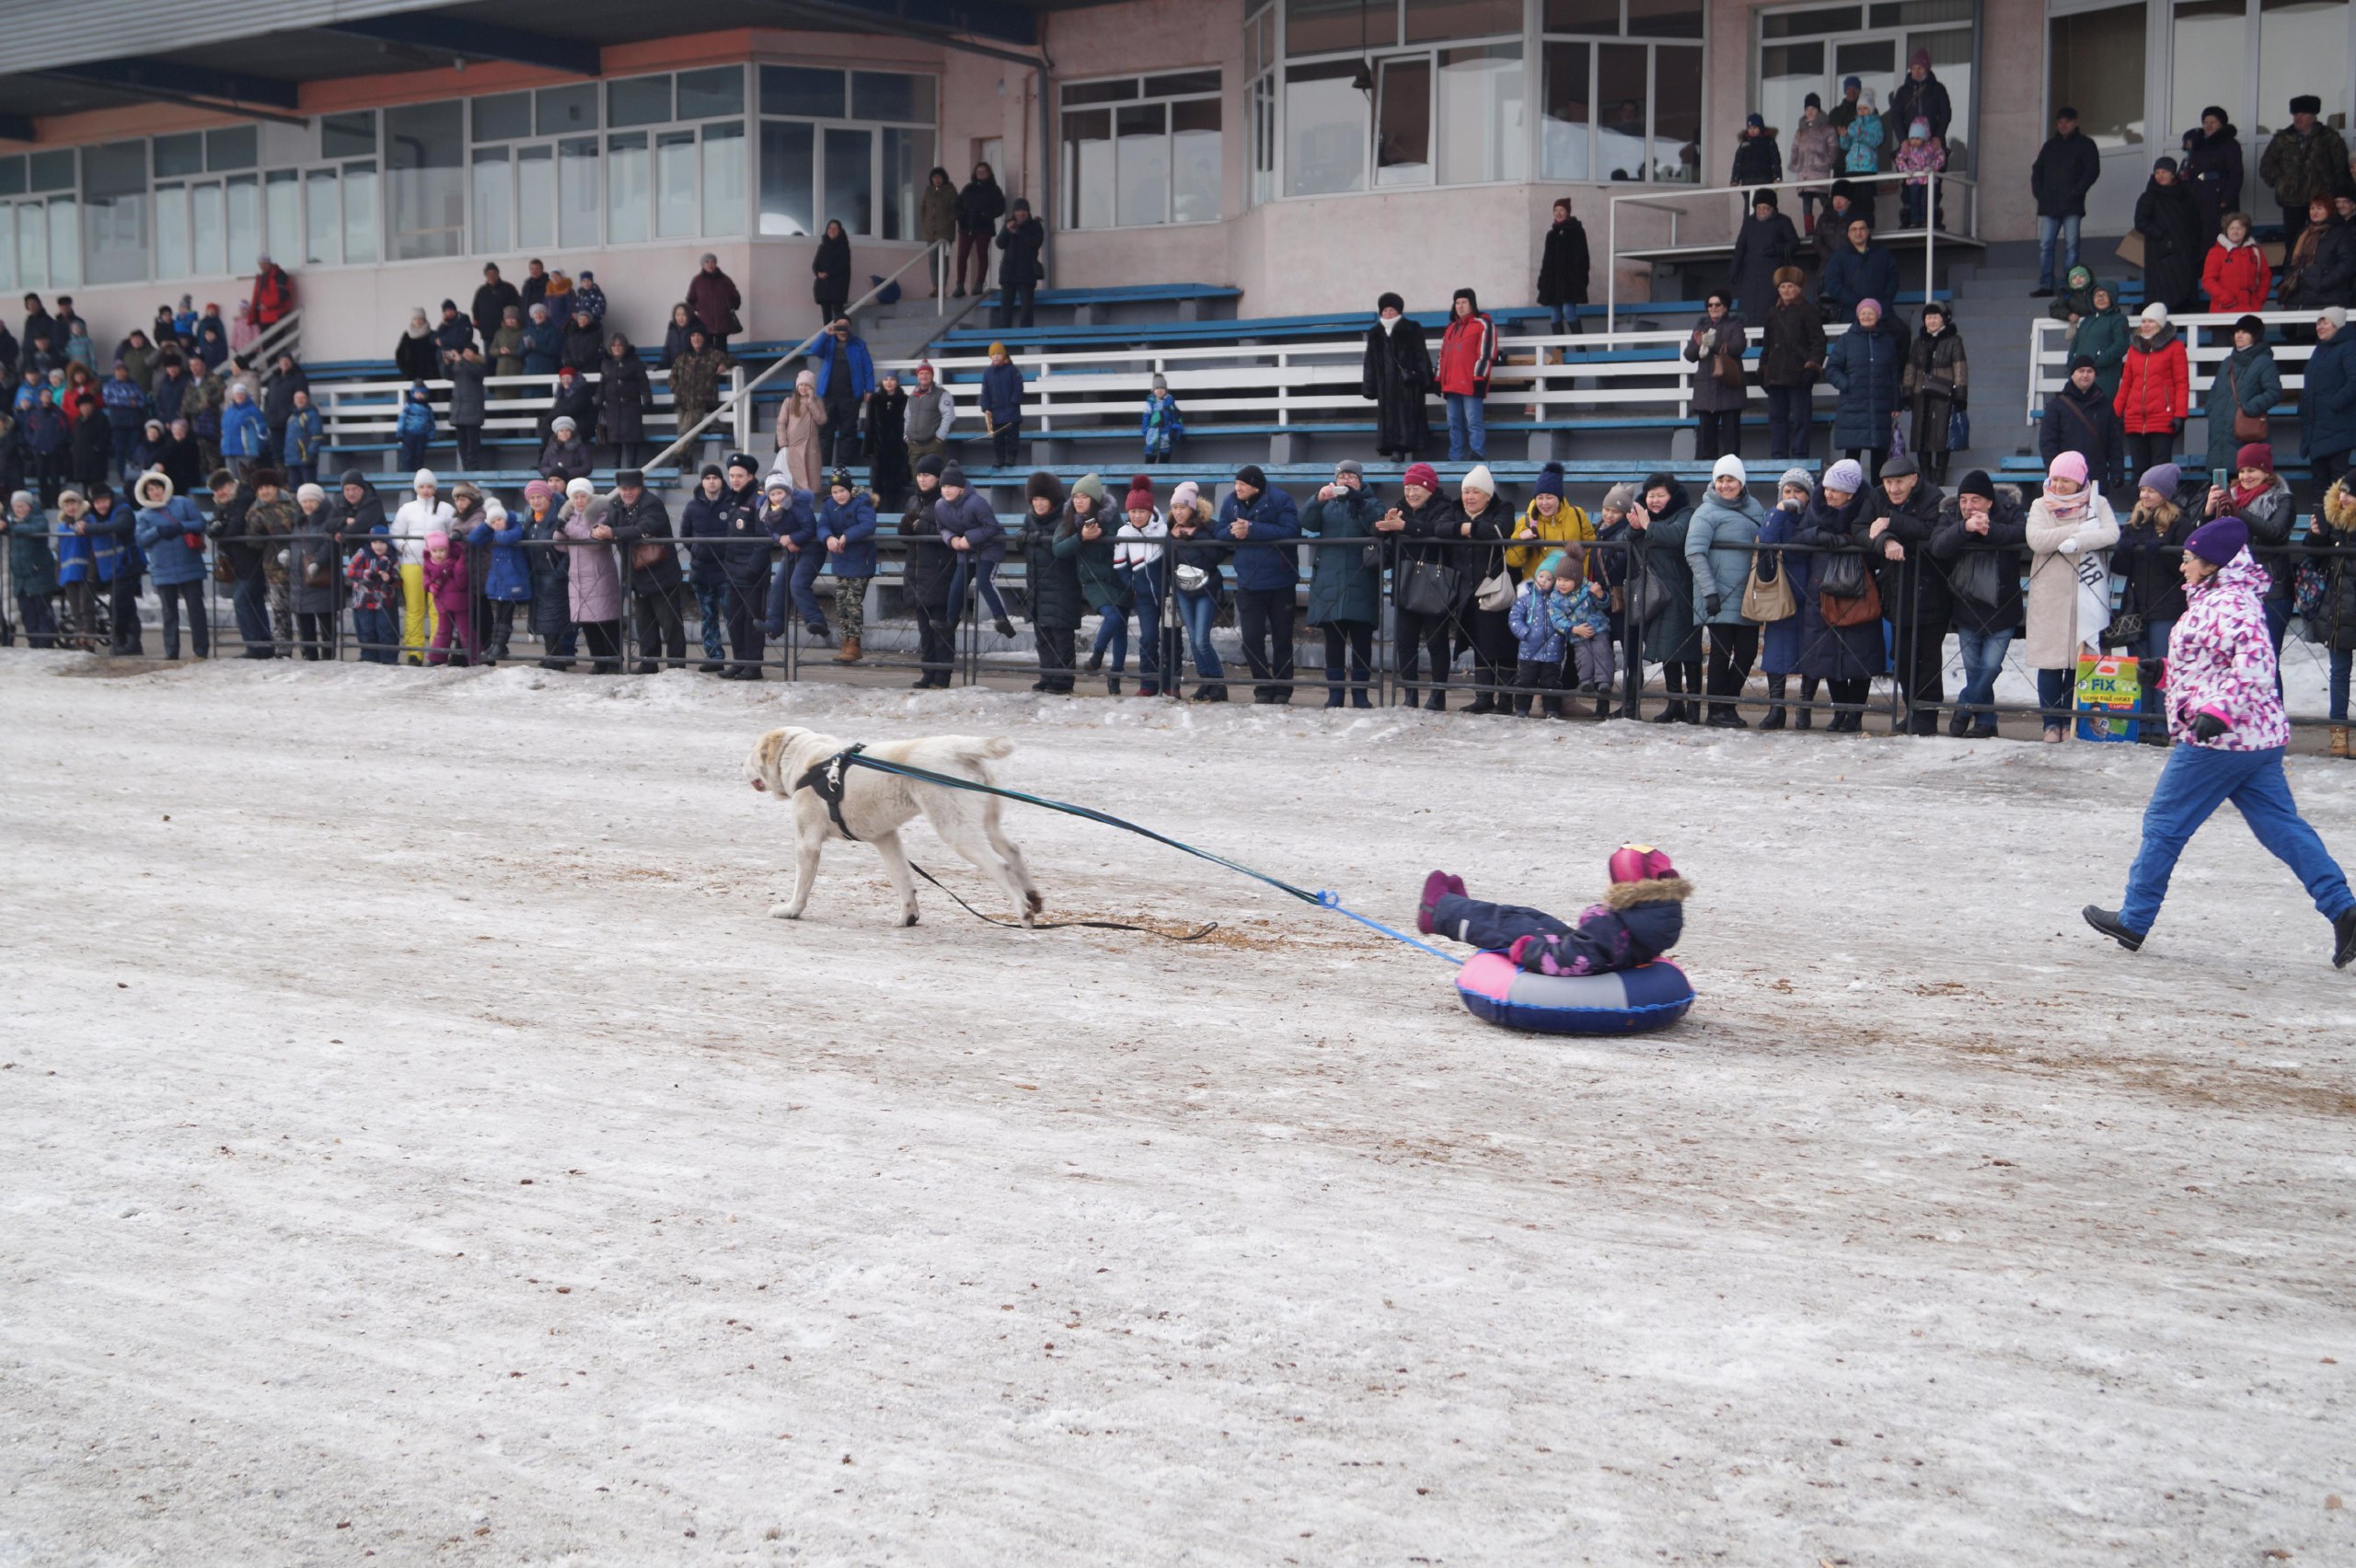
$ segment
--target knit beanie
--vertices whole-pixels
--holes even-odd
[[[1263,467],[1254,464],[1244,464],[1237,469],[1234,476],[1236,482],[1252,485],[1256,490],[1264,490],[1266,487],[1266,479]]]
[[[344,471],[339,482],[341,486],[357,484],[364,486],[367,482],[365,476],[361,470],[354,468]]]
[[[2063,479],[2084,485],[2087,478],[2088,466],[2084,455],[2073,451],[2066,451],[2054,457],[2049,468],[2049,479]]]
[[[1154,510],[1154,497],[1151,480],[1148,476],[1138,475],[1132,477],[1124,504],[1124,510],[1130,512],[1141,511],[1150,513]]]
[[[1973,495],[1993,502],[1995,498],[1995,490],[1991,476],[1983,469],[1974,469],[1964,476],[1958,488],[1958,495]]]
[[[962,489],[966,487],[967,481],[961,464],[953,460],[945,464],[940,475],[941,485],[945,489],[953,486]]]
[[[1476,490],[1494,496],[1497,490],[1496,482],[1489,467],[1484,463],[1476,465],[1465,474],[1460,485],[1460,490]]]
[[[440,531],[433,531],[427,534],[424,540],[424,547],[429,550],[447,548],[450,541],[447,534]]]
[[[1865,481],[1863,468],[1856,461],[1844,458],[1831,466],[1824,474],[1822,482],[1824,490],[1838,490],[1854,495],[1863,489]]]
[[[526,483],[522,492],[527,504],[544,503],[552,498],[555,492],[545,480],[536,478]],[[717,467],[707,467],[707,473],[718,474]]]
[[[1713,482],[1721,478],[1731,476],[1739,483],[1748,484],[1747,469],[1739,457],[1732,454],[1726,454],[1717,458],[1713,467],[1712,473]]]
[[[564,490],[568,497],[594,497],[595,488],[586,478],[574,478],[569,481]]]
[[[1074,483],[1071,493],[1075,498],[1085,496],[1100,510],[1105,499],[1105,490],[1101,478],[1093,473],[1089,473]]]
[[[2238,449],[2235,459],[2236,468],[2258,468],[2271,475],[2274,471],[2274,455],[2269,443],[2246,444]]]
[[[1537,571],[1551,575],[1559,575],[1564,559],[1563,551],[1551,551],[1540,561]]]
[[[946,467],[947,460],[939,454],[930,454],[918,460],[915,467],[916,473],[919,475],[929,475],[938,478]]]
[[[2322,308],[2318,314],[2322,319],[2329,321],[2334,327],[2335,332],[2346,327],[2348,318],[2347,307],[2332,304]]]
[[[699,478],[724,478],[724,474],[720,465],[706,463],[700,469]],[[529,488],[527,484],[525,494],[529,495]]]
[[[1045,499],[1055,504],[1060,505],[1064,495],[1062,484],[1053,473],[1044,469],[1032,472],[1026,483],[1026,501]]]
[[[1429,490],[1438,490],[1439,483],[1438,477],[1434,467],[1427,463],[1418,462],[1409,466],[1403,474],[1403,483],[1408,485],[1417,485]]]
[[[1549,462],[1543,466],[1532,490],[1533,501],[1537,496],[1551,495],[1560,498],[1564,495],[1564,469],[1560,462]]]
[[[502,525],[508,520],[508,513],[503,503],[497,496],[485,497],[483,516],[486,522],[494,525]]]
[[[1193,480],[1184,480],[1174,487],[1170,499],[1170,507],[1173,512],[1183,506],[1191,509],[1198,508],[1200,504],[1200,487]]]
[[[431,488],[438,489],[438,481],[433,472],[426,468],[421,468],[415,471],[412,480],[412,488],[419,490]]]
[[[2172,500],[2181,481],[2181,473],[2178,466],[2173,463],[2164,463],[2148,468],[2142,472],[2138,480],[2139,487],[2151,489]]]
[[[1797,488],[1804,491],[1813,491],[1814,480],[1806,469],[1795,467],[1784,471],[1778,481],[1778,494],[1784,488]]]
[[[2072,356],[2067,369],[2073,374],[2081,369],[2098,369],[2096,361],[2089,354],[2081,353]]]
[[[1607,491],[1601,502],[1602,511],[1624,513],[1633,509],[1637,499],[1632,485],[1623,482],[1611,486]]]
[[[314,502],[324,503],[326,493],[322,487],[315,483],[307,482],[297,487],[296,497],[298,503]]]
[[[2232,561],[2248,546],[2249,533],[2247,525],[2242,518],[2228,515],[2212,521],[2195,530],[2185,541],[2185,550],[2213,565],[2222,567]]]
[[[2145,305],[2140,314],[2139,320],[2145,323],[2164,326],[2169,321],[2169,314],[2165,303],[2153,301]]]
[[[2245,314],[2235,320],[2233,330],[2236,332],[2248,332],[2252,337],[2254,343],[2262,343],[2266,340],[2267,329],[2265,324],[2260,317],[2254,314]]]
[[[38,510],[34,496],[29,491],[20,489],[14,491],[9,499],[12,511],[18,503]]]

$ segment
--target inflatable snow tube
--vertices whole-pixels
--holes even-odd
[[[1685,1016],[1695,997],[1687,975],[1674,963],[1661,959],[1628,971],[1580,976],[1553,976],[1520,970],[1504,951],[1481,951],[1461,966],[1455,985],[1465,1006],[1479,1018],[1516,1030],[1559,1033],[1619,1034],[1660,1030]]]

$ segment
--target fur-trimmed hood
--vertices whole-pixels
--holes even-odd
[[[2326,520],[2335,531],[2345,532],[2356,528],[2356,493],[2350,493],[2345,478],[2334,482],[2323,500],[2323,511]]]
[[[1616,911],[1624,911],[1641,905],[1662,903],[1683,903],[1692,894],[1692,885],[1687,879],[1674,876],[1631,882],[1614,883],[1608,889],[1605,901],[1608,906]]]

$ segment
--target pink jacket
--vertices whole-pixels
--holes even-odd
[[[426,559],[423,566],[424,581],[429,597],[438,608],[446,611],[466,610],[469,602],[468,571],[462,546],[452,544],[442,561]]]
[[[2269,571],[2246,548],[2212,578],[2187,590],[2188,609],[2174,626],[2165,676],[2170,733],[2177,743],[2243,753],[2287,746],[2290,730],[2281,699],[2276,694],[2277,663],[2260,603],[2270,582]],[[2228,727],[2213,742],[2197,740],[2194,726],[2202,714],[2213,715]]]

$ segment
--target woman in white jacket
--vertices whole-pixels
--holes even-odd
[[[1125,519],[1115,535],[1114,559],[1115,572],[1127,581],[1134,599],[1138,631],[1140,696],[1160,696],[1161,686],[1160,672],[1166,651],[1159,622],[1167,587],[1163,562],[1169,532],[1165,515],[1155,507],[1149,478],[1141,475],[1134,478],[1125,502]]]
[[[2087,465],[2082,455],[2065,451],[2052,461],[2043,492],[2029,509],[2025,534],[2032,553],[2024,649],[2028,663],[2037,669],[2045,742],[2057,743],[2066,739],[2069,721],[2051,711],[2072,708],[2080,646],[2096,639],[2108,622],[2108,551],[2119,540],[2119,525],[2108,502],[2087,483]]]

